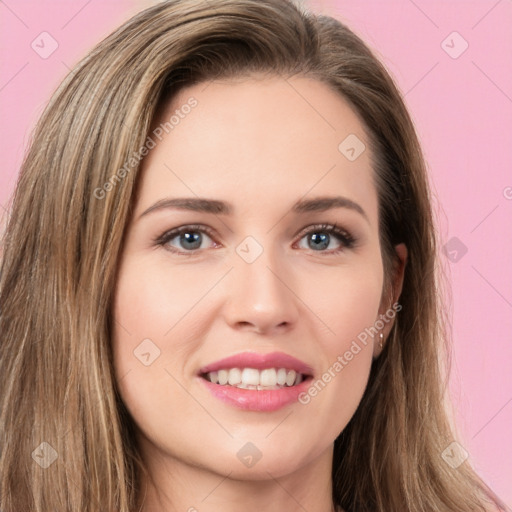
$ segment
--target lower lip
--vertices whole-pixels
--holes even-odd
[[[241,389],[231,386],[214,384],[200,376],[199,378],[214,397],[224,402],[240,409],[245,410],[264,412],[269,412],[278,410],[297,401],[300,394],[306,391],[310,385],[311,377],[309,377],[298,385],[272,390],[259,390]]]

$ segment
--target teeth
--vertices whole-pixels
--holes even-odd
[[[283,386],[286,384],[287,369],[281,368],[277,371],[277,384]]]
[[[288,374],[286,380],[287,387],[288,386],[293,386],[295,382],[296,376],[296,372],[293,370],[291,370]]]
[[[260,372],[256,369],[248,368],[244,368],[242,372],[241,380],[243,385],[254,385],[256,386],[260,384]]]
[[[206,373],[206,379],[215,384],[233,386],[242,389],[256,389],[260,390],[269,389],[278,389],[285,386],[289,387],[300,384],[304,380],[304,376],[294,370],[289,370],[285,368],[281,368],[277,369],[273,368],[259,370],[252,368],[232,368]]]
[[[229,369],[229,373],[228,382],[231,386],[239,384],[242,382],[242,374],[241,370],[237,368]]]
[[[228,383],[228,371],[226,370],[219,370],[218,373],[218,382],[220,385],[224,385]]]
[[[259,378],[259,384],[262,386],[275,386],[277,382],[277,374],[275,369],[266,369],[261,371]]]

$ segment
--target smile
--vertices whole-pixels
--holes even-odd
[[[216,362],[202,368],[198,374],[202,383],[214,397],[232,406],[245,410],[264,412],[274,411],[298,401],[299,394],[307,389],[313,377],[313,371],[308,365],[293,357],[282,353],[261,354],[253,353],[242,353]]]

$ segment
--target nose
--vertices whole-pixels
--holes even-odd
[[[224,316],[226,321],[234,330],[255,332],[261,334],[277,334],[289,331],[297,322],[299,315],[299,300],[293,291],[293,283],[290,270],[286,271],[284,266],[270,257],[270,251],[264,251],[255,262],[248,263],[241,259],[235,261],[235,267],[231,273],[231,279],[226,289],[228,296],[224,306]]]

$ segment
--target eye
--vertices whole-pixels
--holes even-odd
[[[345,230],[340,228],[335,224],[322,224],[309,227],[307,231],[302,233],[302,237],[299,242],[299,245],[304,239],[307,246],[302,245],[300,248],[310,249],[317,252],[326,252],[330,254],[337,253],[353,247],[356,241],[354,237]]]
[[[165,232],[154,241],[156,245],[161,246],[171,252],[184,255],[192,255],[206,249],[219,246],[213,239],[213,232],[205,226],[199,225],[186,225]],[[334,224],[322,224],[309,227],[301,233],[301,237],[299,241],[299,248],[312,250],[316,252],[321,252],[329,254],[335,254],[347,249],[351,248],[355,245],[356,240],[350,233]],[[305,245],[300,242],[306,241]]]
[[[198,225],[187,225],[166,232],[155,240],[155,244],[162,246],[169,251],[182,254],[187,253],[192,253],[212,246],[211,241],[215,246],[217,245],[212,239],[213,235],[209,229],[204,226]]]

